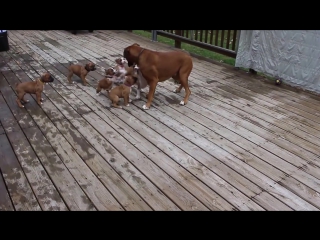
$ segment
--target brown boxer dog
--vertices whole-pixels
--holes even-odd
[[[181,106],[187,104],[191,92],[189,88],[188,82],[188,78],[192,70],[193,66],[193,62],[191,57],[187,53],[180,51],[160,52],[154,51],[140,47],[140,45],[136,43],[130,46],[129,46],[124,49],[123,56],[128,60],[128,66],[132,66],[135,62],[137,64],[142,75],[146,80],[149,86],[149,92],[147,95],[147,103],[141,108],[145,109],[149,109],[152,101],[154,97],[155,90],[158,82],[164,81],[172,77],[175,80],[180,82],[180,86],[173,92],[180,92],[183,86],[186,92],[184,99],[180,103]]]
[[[74,74],[78,76],[78,77],[82,79],[84,87],[85,86],[87,85],[86,77],[89,72],[92,71],[96,70],[95,65],[94,63],[90,62],[83,66],[79,64],[70,64],[68,68],[69,71],[68,78],[69,83],[71,83],[71,79],[73,75]]]
[[[49,72],[43,74],[40,78],[30,82],[17,83],[15,84],[16,88],[17,97],[16,101],[19,106],[19,107],[23,108],[25,106],[21,104],[21,102],[25,103],[29,102],[29,100],[25,100],[24,97],[26,93],[32,94],[36,94],[37,102],[40,106],[41,105],[43,100],[41,97],[45,83],[53,82],[55,80],[54,79]]]
[[[131,92],[131,88],[136,82],[138,77],[130,75],[128,76],[126,76],[125,79],[124,83],[112,89],[109,93],[109,97],[112,102],[112,106],[118,108],[122,108],[122,107],[118,105],[119,99],[122,98],[124,99],[124,104],[125,106],[129,106],[129,102],[131,102],[129,98],[129,96]]]

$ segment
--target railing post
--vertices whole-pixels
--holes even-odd
[[[152,41],[156,42],[157,40],[157,30],[151,30],[152,32],[151,31],[152,35],[151,34]]]
[[[239,45],[240,37],[241,30],[237,30],[237,35],[236,39],[237,43],[236,41],[235,51],[237,54]]]
[[[190,39],[193,40],[194,40],[194,30],[189,30],[190,35]]]
[[[181,48],[181,41],[177,40],[175,40],[175,48]],[[181,36],[181,30],[175,30],[175,34],[179,36]]]

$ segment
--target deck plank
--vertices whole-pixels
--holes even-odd
[[[133,190],[135,187],[131,188],[129,184],[123,180],[123,178],[117,174],[117,173],[105,160],[77,130],[76,128],[71,125],[69,121],[63,120],[59,121],[56,121],[55,124],[59,130],[75,149],[75,150],[82,158],[91,169],[103,183],[111,192],[120,203],[126,210],[152,210],[143,199]],[[173,205],[171,208],[154,208],[157,210],[180,210]],[[141,196],[141,191],[137,191]]]
[[[24,130],[24,131],[32,146],[37,154],[38,158],[39,158],[54,182],[67,205],[70,210],[96,210],[96,209],[91,201],[86,195],[63,163],[41,131],[36,127],[32,127]]]
[[[11,201],[8,190],[7,189],[3,176],[0,170],[0,211],[13,211],[15,210]]]
[[[2,134],[0,137],[0,168],[11,198],[14,205],[15,210],[26,211],[37,211],[41,210],[40,206],[24,173],[12,149],[9,141],[6,135]],[[1,192],[1,194],[7,194],[2,192]]]
[[[58,191],[52,182],[48,174],[45,170],[22,131],[18,132],[14,132],[8,133],[8,138],[17,157],[20,162],[24,172],[26,175],[37,198],[40,205],[43,210],[58,211],[62,211],[69,210],[60,195]]]

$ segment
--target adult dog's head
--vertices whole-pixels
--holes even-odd
[[[142,54],[143,48],[141,48],[139,44],[135,43],[129,46],[124,49],[123,56],[128,62],[128,66],[130,67],[134,65],[135,62],[137,65],[141,52]]]

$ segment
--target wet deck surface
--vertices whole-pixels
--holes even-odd
[[[152,107],[148,112],[141,110],[145,97],[123,109],[110,108],[110,101],[105,95],[95,96],[96,81],[101,79],[106,68],[114,64],[115,58],[121,55],[125,47],[136,42],[143,47],[155,50],[169,50],[165,46],[126,32],[105,30],[92,33],[84,31],[74,35],[65,31],[16,31],[9,31],[10,51],[0,53],[0,210],[318,210],[320,206],[320,158],[320,98],[309,94],[289,90],[259,81],[234,70],[194,58],[194,67],[190,80],[192,94],[187,106],[178,106],[185,90],[178,94],[171,92],[177,86],[170,80],[158,85]],[[15,102],[16,97],[13,87],[15,83],[30,81],[46,71],[51,72],[56,80],[51,84],[45,86],[43,107],[37,105],[34,96],[25,95],[30,102],[21,110]],[[76,84],[69,85],[66,78],[69,61],[85,63],[89,60],[97,63],[97,71],[88,74],[89,86],[84,87],[78,78],[74,77]]]

